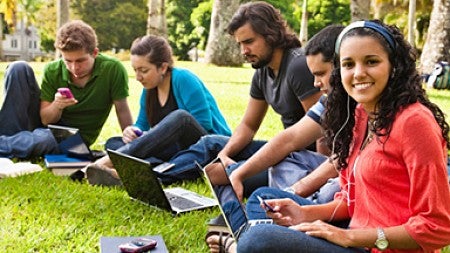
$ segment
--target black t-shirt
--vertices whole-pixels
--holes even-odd
[[[300,101],[319,91],[319,89],[314,87],[314,78],[306,64],[306,58],[301,48],[293,48],[284,51],[282,60],[278,76],[274,79],[273,71],[267,66],[256,70],[253,77],[250,92],[251,97],[255,99],[264,100],[280,115],[284,128],[291,126],[301,119],[305,113]]]
[[[150,121],[154,122],[154,125],[158,124],[158,123],[170,113],[173,111],[178,109],[178,106],[172,91],[172,87],[171,87],[167,101],[166,102],[162,107],[157,97],[157,88],[152,89],[150,92],[154,92],[155,94],[154,99],[151,100],[153,111],[152,120]]]

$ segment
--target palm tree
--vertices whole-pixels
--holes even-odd
[[[303,46],[304,45],[305,45],[308,40],[308,13],[307,8],[308,4],[308,0],[303,0],[302,7],[301,25],[300,28],[299,38]]]
[[[148,11],[147,26],[147,34],[160,35],[166,37],[167,37],[167,29],[165,13],[165,0],[148,0],[148,7],[149,13]]]
[[[424,45],[420,60],[421,64],[421,69],[423,73],[431,73],[434,68],[434,65],[439,61],[445,61],[450,62],[450,35],[450,26],[446,25],[450,23],[450,5],[448,4],[448,0],[434,0],[433,8],[431,13],[430,20],[430,25],[429,25],[427,38]]]
[[[226,32],[226,28],[234,13],[239,8],[239,0],[214,0],[211,19],[210,31],[205,53],[205,61],[220,66],[240,66],[243,64],[244,60],[240,53],[240,50],[237,44],[231,36]]]
[[[416,8],[416,0],[410,0],[409,4],[408,21],[408,42],[413,46],[415,46],[415,35],[414,37],[415,32],[416,22],[415,18]]]
[[[351,0],[350,6],[352,22],[355,21],[367,19],[371,18],[370,17],[370,0]]]
[[[70,15],[69,8],[69,0],[57,0],[57,16],[56,29],[58,29],[64,24],[69,21],[69,13]],[[55,59],[58,59],[60,56],[60,52],[57,50],[56,49],[55,55]]]

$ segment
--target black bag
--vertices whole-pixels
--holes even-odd
[[[431,88],[440,89],[445,89],[450,90],[450,67],[449,63],[444,61],[441,61],[436,64],[432,74],[429,77],[427,83],[427,87]]]

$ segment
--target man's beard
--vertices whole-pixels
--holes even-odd
[[[259,61],[256,62],[251,64],[252,68],[257,69],[267,66],[271,61],[273,56],[273,50],[274,49],[270,48],[268,53],[262,56]]]

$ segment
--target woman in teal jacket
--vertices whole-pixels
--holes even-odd
[[[134,40],[131,49],[131,64],[136,73],[136,79],[144,86],[140,101],[140,109],[138,118],[135,124],[124,129],[122,137],[113,137],[107,141],[106,148],[113,149],[126,154],[143,159],[149,160],[153,165],[168,161],[173,155],[195,143],[204,135],[209,134],[231,135],[231,132],[214,99],[201,80],[189,70],[173,67],[172,51],[170,46],[164,38],[152,35],[148,35]],[[109,157],[104,157],[88,167],[87,172],[88,181],[92,184],[110,185],[120,184],[120,180],[115,180],[116,174]],[[197,174],[179,176],[176,180],[196,178]]]

